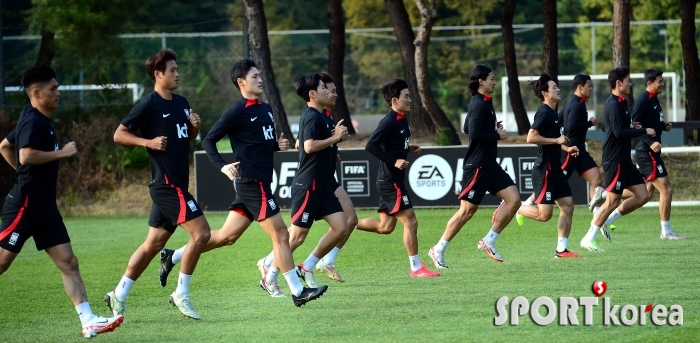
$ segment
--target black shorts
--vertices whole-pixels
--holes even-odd
[[[552,168],[551,164],[547,163],[532,169],[532,177],[536,204],[554,204],[556,199],[564,198],[572,196],[572,192],[566,177],[563,172],[563,170],[558,167]]]
[[[668,173],[661,157],[660,153],[656,153],[652,151],[635,151],[635,159],[637,163],[639,171],[647,182],[651,181],[655,179],[668,176]]]
[[[325,190],[317,191],[292,189],[292,214],[291,223],[296,226],[309,229],[315,220],[319,220],[328,215],[344,211],[334,193],[335,189],[331,190]]]
[[[480,167],[464,169],[461,182],[462,186],[462,190],[457,199],[467,201],[473,204],[479,205],[487,191],[493,195],[504,189],[516,185],[508,174],[499,166],[494,167]]]
[[[14,253],[19,253],[27,239],[33,236],[37,250],[41,250],[53,247],[61,244],[70,243],[70,239],[68,233],[61,216],[57,208],[49,209],[36,209],[26,208],[26,201],[24,205],[6,201],[3,208],[2,217],[2,221],[0,225],[0,247]]]
[[[565,175],[567,180],[572,176],[574,171],[576,171],[580,177],[581,176],[588,171],[593,168],[597,168],[599,166],[597,164],[587,151],[583,150],[584,151],[579,151],[579,155],[575,157],[568,153],[562,154],[561,163],[561,168]]]
[[[407,191],[403,182],[378,182],[376,185],[380,196],[379,199],[379,203],[377,212],[392,215],[400,211],[407,209],[412,208],[412,204]]]
[[[153,203],[148,224],[152,227],[156,227],[163,228],[173,234],[178,225],[199,217],[203,215],[203,212],[191,194],[186,190],[173,185],[150,185],[149,190]]]
[[[625,163],[611,164],[604,165],[606,191],[618,194],[622,194],[623,190],[632,186],[645,183],[645,182],[641,174],[630,161]]]
[[[229,209],[238,213],[246,217],[251,221],[255,220],[260,221],[273,216],[279,213],[279,209],[269,183],[257,181],[251,181],[247,182],[235,182],[236,192],[236,197],[229,207]]]

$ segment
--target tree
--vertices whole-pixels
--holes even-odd
[[[631,9],[630,0],[614,0],[613,13],[613,69],[622,66],[630,66],[630,31]]]
[[[681,42],[683,54],[685,77],[685,91],[686,99],[685,103],[686,113],[685,121],[695,121],[700,120],[700,62],[698,58],[698,50],[696,40],[695,12],[698,0],[681,0]]]
[[[333,113],[333,118],[336,122],[342,119],[350,134],[356,133],[351,119],[345,95],[344,84],[345,41],[345,22],[343,15],[342,0],[328,0],[328,14],[330,37],[329,48],[329,74],[333,77],[338,95]]]
[[[428,48],[432,27],[438,17],[436,9],[436,0],[429,0],[429,7],[425,4],[423,0],[414,0],[421,14],[421,22],[418,34],[414,42],[415,47],[416,77],[418,93],[424,108],[435,125],[438,135],[445,135],[451,145],[461,145],[461,141],[453,125],[439,106],[435,100],[430,86],[428,74]]]
[[[248,21],[248,32],[250,40],[250,45],[253,58],[260,66],[262,70],[261,74],[264,84],[264,94],[268,102],[271,106],[275,115],[275,128],[277,133],[284,133],[285,137],[289,139],[293,146],[295,142],[295,138],[291,132],[284,107],[281,101],[280,94],[275,82],[274,74],[271,61],[271,56],[268,37],[266,19],[262,0],[244,0],[245,8],[245,14]]]
[[[41,40],[39,50],[35,64],[36,65],[42,65],[42,64],[50,66],[53,60],[55,53],[55,48],[54,44],[55,38],[55,33],[49,30],[42,24],[41,33]]]
[[[557,7],[556,0],[542,0],[544,19],[543,51],[543,58],[544,72],[548,74],[558,83],[558,46],[557,23]]]
[[[417,83],[415,57],[415,47],[413,42],[415,37],[406,9],[402,0],[384,0],[386,9],[392,24],[399,48],[401,54],[404,77],[409,85],[409,90],[412,96],[411,112],[407,114],[409,121],[413,127],[412,132],[420,134],[425,134],[429,135],[434,133],[436,128],[433,122],[424,109],[420,96],[416,96],[419,92]]]
[[[517,0],[506,0],[504,9],[499,19],[502,31],[504,48],[504,56],[508,81],[509,95],[514,115],[518,128],[518,134],[522,135],[527,134],[531,126],[523,102],[518,79],[517,61],[515,51],[515,41],[513,27],[513,20],[517,3]]]

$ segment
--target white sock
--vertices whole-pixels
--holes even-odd
[[[130,290],[135,282],[135,281],[125,276],[123,276],[114,291],[117,299],[121,302],[124,302]]]
[[[75,307],[75,308],[79,316],[81,323],[82,327],[88,324],[94,317],[94,315],[88,302],[84,302]]]
[[[606,199],[606,192],[604,189],[601,194],[602,195],[602,199]]]
[[[295,269],[294,268],[289,271],[285,273],[284,272],[284,276],[292,294],[296,296],[299,296],[303,290],[303,286],[300,281],[297,274]]]
[[[558,241],[556,251],[559,252],[564,252],[567,248],[568,242],[568,238],[564,237],[558,237]]]
[[[596,206],[597,207],[594,207],[593,212],[594,218],[595,216],[599,211],[600,209],[600,206]]]
[[[487,243],[491,245],[493,245],[498,237],[500,235],[492,230],[489,230],[489,231],[486,236],[484,236],[483,240]]]
[[[436,252],[440,254],[444,254],[445,251],[450,242],[445,240],[444,238],[441,238],[438,243],[434,246],[435,248],[435,252]]]
[[[529,199],[531,198],[527,198],[523,203],[522,201],[522,205],[526,205],[530,206],[531,205],[535,205],[535,203],[534,202]]]
[[[593,224],[591,224],[591,226],[588,231],[583,240],[586,241],[594,241],[600,228],[600,227]]]
[[[664,236],[671,234],[672,230],[671,231],[670,221],[661,221],[661,234]]]
[[[189,293],[189,286],[192,275],[183,274],[181,271],[179,274],[178,284],[177,287],[175,291],[175,294],[179,296],[187,296]]]
[[[421,264],[420,259],[418,255],[413,255],[415,256],[409,256],[411,271],[416,271],[420,269],[421,268]]]
[[[323,262],[329,265],[334,265],[334,262],[337,257],[338,253],[340,252],[340,248],[336,247],[335,247],[323,258]]]
[[[270,254],[265,257],[264,261],[264,265],[268,268],[270,268],[272,265],[274,261],[274,251],[271,251]]]
[[[186,246],[186,245],[174,251],[171,259],[173,264],[176,264],[180,262],[184,253]]]
[[[266,276],[266,281],[268,284],[272,284],[277,283],[278,279],[279,269],[273,266],[269,268],[267,273]]]
[[[303,263],[303,268],[308,271],[313,271],[314,268],[320,259],[317,257],[313,255],[313,253],[309,255],[309,256]]]
[[[622,216],[622,215],[616,208],[609,216],[606,221],[606,224],[610,225],[611,224]]]

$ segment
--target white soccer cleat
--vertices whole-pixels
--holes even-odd
[[[589,203],[589,212],[593,212],[594,208],[603,203],[605,200],[602,195],[603,195],[604,189],[600,186],[595,188],[594,194],[592,198]]]
[[[82,333],[84,337],[89,339],[101,334],[113,331],[123,323],[124,319],[123,315],[120,315],[109,318],[98,316],[94,316],[87,325],[82,327]]]
[[[181,313],[187,317],[197,320],[201,318],[199,314],[195,310],[190,300],[189,296],[179,296],[174,293],[169,297],[169,303],[178,308]]]
[[[330,278],[331,280],[339,282],[345,282],[345,280],[343,276],[339,274],[337,270],[334,265],[328,264],[321,260],[321,261],[318,262],[316,266],[316,270],[324,274]]]
[[[285,297],[285,296],[282,292],[277,283],[267,283],[265,279],[261,279],[260,283],[260,287],[268,293],[271,297],[276,298]]]
[[[601,226],[599,230],[602,235],[609,241],[607,242],[612,242],[612,239],[609,228],[608,229],[608,224],[603,224],[603,226]]]
[[[431,259],[432,260],[435,267],[435,268],[442,269],[448,269],[449,267],[445,264],[444,259],[444,255],[440,254],[435,251],[435,247],[434,246],[429,249],[429,250],[428,254]]]
[[[303,264],[299,264],[296,269],[299,279],[304,283],[305,283],[307,288],[319,288],[315,281],[314,272],[309,270],[306,270],[303,266]]]
[[[265,265],[265,259],[267,258],[263,258],[259,260],[258,259],[257,266],[262,275],[262,279],[265,279],[268,271],[268,269]]]
[[[477,245],[478,249],[484,251],[489,257],[497,262],[503,262],[504,260],[502,256],[498,253],[495,247],[495,245],[493,245],[486,243],[483,239],[479,241]]]
[[[111,291],[105,295],[104,300],[106,304],[110,309],[114,316],[123,316],[126,308],[125,301],[123,302],[118,300],[114,291]]]
[[[580,242],[580,246],[583,248],[593,252],[600,252],[604,251],[604,250],[600,248],[595,240],[591,241],[587,241],[583,240]]]
[[[680,235],[672,231],[667,235],[661,235],[660,238],[662,240],[684,240],[688,237],[681,235]]]

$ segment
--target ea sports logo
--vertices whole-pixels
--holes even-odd
[[[413,191],[421,198],[425,200],[436,200],[445,196],[451,189],[453,182],[453,172],[448,162],[438,155],[431,154],[419,157],[416,161],[412,163],[409,172],[409,182]]]

